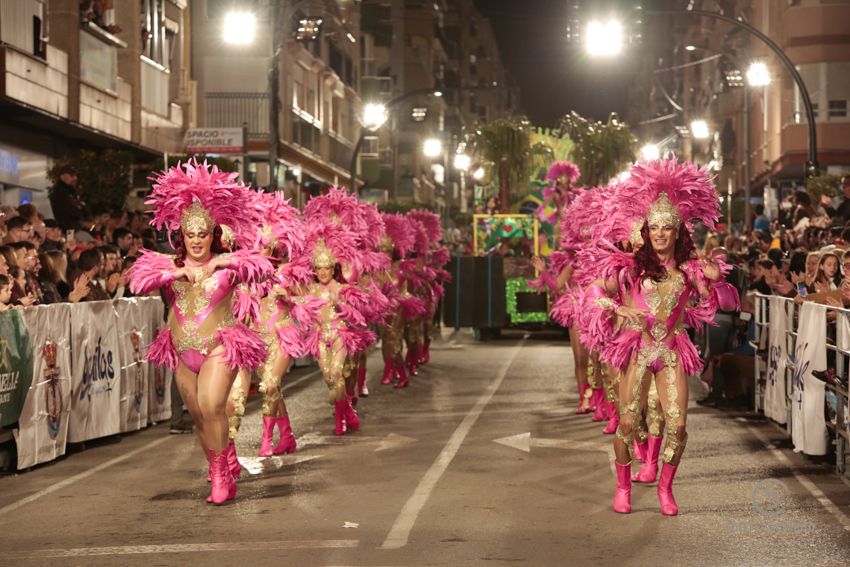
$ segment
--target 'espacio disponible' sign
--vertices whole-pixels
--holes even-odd
[[[193,128],[187,130],[184,139],[184,146],[186,153],[229,154],[243,154],[243,128]]]

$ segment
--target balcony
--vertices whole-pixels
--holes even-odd
[[[330,144],[330,161],[334,164],[346,170],[350,167],[351,159],[353,154],[353,150],[349,144],[331,135],[329,136]]]
[[[269,98],[266,92],[211,92],[204,95],[204,125],[212,127],[241,127],[247,122],[248,138],[261,138],[269,136]]]
[[[299,146],[316,154],[320,154],[321,130],[312,122],[304,119],[298,114],[294,112],[290,112],[290,117],[292,121],[292,136],[291,141]]]

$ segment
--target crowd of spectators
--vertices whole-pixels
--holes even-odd
[[[0,309],[66,302],[92,301],[131,296],[128,284],[128,272],[141,248],[156,249],[156,234],[148,225],[149,217],[141,213],[93,211],[87,207],[76,191],[76,172],[68,166],[60,171],[59,179],[50,192],[52,215],[46,215],[31,203],[16,207],[0,207]]]

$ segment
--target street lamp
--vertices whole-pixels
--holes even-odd
[[[696,139],[705,139],[709,138],[710,134],[710,130],[708,124],[705,120],[699,119],[691,122],[690,126],[692,135]]]
[[[476,181],[480,181],[484,178],[485,174],[486,173],[484,168],[483,167],[479,167],[473,172],[472,176]]]
[[[388,119],[388,109],[384,104],[378,103],[369,103],[364,106],[363,110],[362,123],[365,128],[372,131],[378,130]]]
[[[645,145],[641,148],[641,154],[644,160],[651,161],[660,159],[660,151],[659,147],[655,144],[650,143]]]
[[[457,153],[454,158],[454,164],[455,169],[466,172],[469,168],[471,163],[471,159],[468,155],[461,153]]]
[[[226,13],[224,20],[223,37],[223,41],[228,44],[237,45],[246,45],[250,44],[254,41],[256,33],[256,16],[249,12],[234,12]]]
[[[609,20],[605,22],[592,21],[588,24],[586,34],[586,50],[592,56],[612,56],[618,54],[622,50],[623,38],[623,29],[621,24],[615,20]]]
[[[423,152],[426,157],[433,158],[439,157],[442,153],[442,143],[439,139],[435,138],[426,139],[423,145]]]
[[[769,85],[771,81],[771,77],[767,65],[763,62],[753,62],[748,69],[746,73],[748,84],[753,87],[761,87]]]

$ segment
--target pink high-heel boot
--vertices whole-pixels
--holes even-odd
[[[678,506],[675,500],[672,490],[672,484],[678,467],[673,466],[665,462],[662,466],[661,473],[657,487],[657,491],[662,515],[668,516],[674,516],[678,514]]]
[[[631,509],[630,501],[631,487],[630,475],[631,473],[631,462],[627,464],[622,464],[615,462],[617,474],[616,490],[613,502],[613,508],[615,512],[626,514],[630,513]]]
[[[616,408],[616,404],[609,402],[609,404],[613,404],[614,406],[613,410],[609,408],[608,414],[610,417],[608,422],[603,431],[604,434],[614,434],[619,426],[620,418]]]
[[[382,378],[380,383],[383,385],[389,385],[393,381],[395,374],[395,364],[393,358],[384,358],[384,364],[385,364]]]
[[[348,405],[348,401],[345,399],[334,402],[335,418],[335,423],[334,434],[340,436],[346,434],[346,425],[345,421],[346,413],[346,409]]]
[[[273,418],[276,425],[279,431],[280,437],[279,443],[272,450],[273,454],[277,455],[287,453],[294,453],[297,449],[297,444],[295,438],[292,433],[291,425],[288,416],[284,416],[277,418]]]
[[[275,418],[264,416],[262,418],[262,429],[261,444],[259,450],[259,457],[268,457],[272,456],[273,452],[274,419]]]
[[[646,442],[640,443],[636,436],[633,440],[633,458],[642,462],[645,460],[645,457],[648,450],[648,443]]]
[[[590,385],[586,384],[579,390],[579,396],[577,408],[575,412],[577,414],[584,414],[590,411],[588,408],[583,407],[584,402],[585,398],[585,394]]]
[[[226,448],[219,453],[217,455],[213,449],[209,449],[210,469],[210,475],[212,480],[211,493],[207,501],[218,505],[235,498],[237,489],[236,484],[231,474],[231,470],[228,461],[228,449]]]
[[[593,388],[590,403],[590,408],[593,412],[592,421],[603,421],[605,418],[603,413],[605,404],[604,391],[600,388]]]
[[[357,379],[359,395],[362,397],[369,397],[369,391],[366,382],[367,369],[366,369],[365,365],[361,365],[358,369],[358,379]]]
[[[657,437],[649,435],[647,441],[646,448],[640,469],[632,477],[632,481],[640,483],[652,483],[656,481],[658,470],[658,459],[663,441],[663,437]]]
[[[431,342],[429,339],[424,341],[424,346],[421,357],[421,364],[426,364],[430,362],[430,346]]]
[[[348,431],[357,431],[360,425],[360,421],[358,416],[351,404],[346,404],[345,413],[345,420]]]
[[[241,476],[241,465],[238,459],[234,441],[230,440],[228,445],[225,450],[227,453],[227,459],[229,470],[234,481]]]
[[[396,388],[406,388],[409,384],[410,376],[407,372],[404,364],[398,364],[396,367],[396,372],[398,377],[398,381],[395,385]]]
[[[407,369],[410,375],[418,375],[418,349],[417,345],[410,345],[407,355],[406,360]]]

